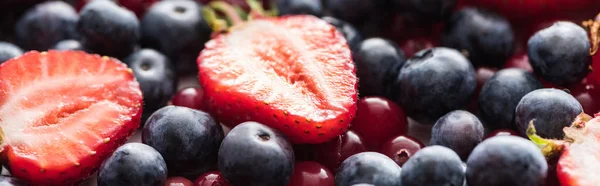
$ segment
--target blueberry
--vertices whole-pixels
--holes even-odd
[[[372,14],[376,13],[381,7],[380,3],[378,3],[383,1],[381,0],[324,0],[324,5],[329,11],[331,15],[335,17],[354,24],[361,24],[367,22],[368,18]]]
[[[275,2],[277,3],[276,4],[280,15],[287,15],[292,14],[290,15],[299,14],[306,14],[313,15],[319,17],[323,16],[323,11],[324,11],[320,0],[279,0]]]
[[[349,23],[333,17],[325,16],[326,17],[322,17],[322,19],[336,27],[338,31],[342,33],[344,36],[349,46],[352,51],[355,51],[362,40],[362,38],[359,32],[354,26]]]
[[[173,66],[167,57],[160,53],[152,49],[140,49],[124,59],[124,61],[133,71],[137,81],[138,81],[143,94],[144,102],[143,109],[144,113],[142,118],[146,118],[155,111],[167,105],[168,102],[176,91],[177,85],[177,77]]]
[[[590,44],[587,33],[584,29],[574,23],[561,21],[555,23],[551,26],[541,30],[536,33],[529,39],[527,47],[527,53],[531,64],[535,73],[539,75],[545,80],[556,85],[565,87],[574,84],[578,83],[588,74],[591,61],[591,57],[589,54],[590,48]]]
[[[80,13],[80,19],[77,25],[77,29],[81,37],[81,42],[84,47],[92,52],[113,57],[120,58],[124,57],[132,53],[140,37],[139,22],[135,14],[127,9],[120,7],[111,1],[105,0],[96,0],[90,2],[84,6]]]
[[[472,8],[464,8],[453,15],[443,32],[441,40],[441,45],[466,52],[470,61],[476,66],[480,65],[496,67],[500,67],[513,55],[515,48],[515,37],[510,23],[503,17],[497,14],[482,9]]]
[[[400,180],[401,168],[390,158],[382,154],[374,152],[363,152],[351,156],[344,160],[338,169],[335,178],[336,186],[350,186],[356,184],[372,184],[378,186],[400,186]]]
[[[252,122],[244,122],[233,128],[223,140],[218,154],[219,158],[218,167],[225,179],[229,181],[232,185],[259,186],[279,186],[287,185],[293,172],[295,159],[291,144],[283,134],[278,131],[260,123]]]
[[[142,19],[141,23],[142,41],[143,46],[156,49],[169,57],[175,64],[178,72],[183,73],[197,72],[197,68],[196,59],[199,53],[204,47],[204,43],[209,40],[211,32],[210,28],[204,19],[201,12],[202,8],[200,4],[194,1],[159,1],[150,7],[146,14]]]
[[[466,160],[468,156],[476,145],[482,141],[484,137],[484,127],[478,118],[474,115],[467,111],[459,110],[452,111],[438,119],[432,129],[431,139],[428,145],[438,145],[450,148],[456,152],[461,159]]]
[[[403,165],[401,177],[402,186],[463,186],[465,175],[461,159],[455,152],[448,148],[441,146],[435,145],[433,146],[426,147],[418,151]]]
[[[455,8],[457,3],[457,0],[398,0],[391,0],[395,10],[408,21],[415,23],[431,23],[436,22],[443,21],[450,17],[451,14]]]
[[[21,180],[14,177],[3,175],[1,176],[0,177],[0,185],[3,186],[24,186],[26,185],[24,181]]]
[[[398,48],[392,41],[380,38],[371,38],[366,40],[365,40],[358,46],[357,50],[354,54],[354,60],[356,65],[358,80],[359,78],[359,92],[361,96],[383,96],[393,100],[396,95],[392,91],[392,86],[401,68],[405,61],[405,57],[403,51]]]
[[[0,64],[6,61],[15,57],[17,57],[23,54],[23,50],[17,46],[11,43],[5,42],[0,42]]]
[[[476,79],[475,72],[472,65],[462,54],[455,50],[442,47],[423,50],[417,53],[404,64],[397,78],[394,89],[399,92],[398,102],[405,110],[408,116],[423,124],[431,124],[448,112],[462,108],[468,101],[475,90],[476,86]]]
[[[58,42],[54,47],[53,45],[52,49],[59,50],[84,50],[84,49],[80,42],[76,40],[65,40]]]
[[[141,143],[128,143],[116,149],[116,151],[107,159],[103,162],[100,168],[97,182],[98,186],[118,186],[135,185],[158,186],[164,186],[167,179],[167,166],[161,154],[151,147]]]
[[[472,186],[533,186],[544,185],[547,174],[548,166],[545,158],[537,146],[530,141],[521,137],[511,136],[496,136],[485,140],[477,146],[467,160],[467,167],[466,171],[467,185]]]
[[[34,7],[28,10],[18,21],[15,28],[17,43],[22,47],[28,50],[37,50],[44,51],[55,45],[59,41],[66,39],[72,39],[76,37],[76,27],[79,17],[79,16],[72,6],[62,1],[51,1],[38,4]]]
[[[194,179],[206,172],[216,169],[217,155],[219,147],[223,139],[224,134],[220,125],[208,114],[204,112],[184,107],[170,106],[166,106],[153,113],[147,121],[142,132],[142,142],[151,146],[157,150],[164,158],[169,169],[170,175],[183,176],[189,179]]]
[[[527,94],[521,99],[516,107],[515,116],[515,121],[519,133],[524,136],[526,135],[526,130],[529,124],[532,119],[538,135],[545,138],[561,139],[564,137],[563,128],[571,125],[571,124],[578,115],[583,112],[581,104],[571,95],[561,90],[550,88],[545,88],[533,91]]]
[[[480,114],[487,127],[494,129],[514,129],[515,127],[514,121],[515,113],[515,109],[523,96],[530,92],[544,87],[543,86],[540,81],[530,72],[516,68],[511,68],[498,71],[489,79],[485,83],[482,88],[478,98]]]

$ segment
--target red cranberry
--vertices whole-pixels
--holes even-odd
[[[314,150],[315,155],[315,160],[325,166],[334,173],[336,171],[338,166],[348,157],[361,152],[365,152],[366,150],[365,146],[363,145],[362,138],[353,131],[350,130],[345,133],[339,136],[332,140],[322,144],[315,145]]]
[[[188,87],[190,88],[185,88],[177,92],[172,99],[172,104],[177,106],[181,106],[195,109],[199,110],[203,110],[203,92],[202,88],[198,87]]]
[[[380,144],[392,137],[397,135],[406,134],[408,126],[407,118],[403,110],[393,102],[381,97],[366,97],[358,101],[357,106],[358,108],[356,116],[352,122],[352,130],[359,134],[368,149],[378,149]]]
[[[306,161],[304,162],[298,162],[295,164],[294,171],[288,186],[335,186],[335,180],[334,176],[327,168],[320,164],[315,162]]]
[[[515,55],[505,63],[504,68],[518,68],[526,70],[530,72],[533,72],[533,68],[531,66],[529,62],[528,57],[526,53],[521,53]]]
[[[223,177],[220,172],[216,171],[213,171],[205,173],[197,178],[194,182],[194,186],[229,186],[229,184]]]
[[[571,89],[570,88],[571,93],[579,102],[582,105],[584,112],[590,115],[593,115],[600,112],[600,89],[597,88],[597,82],[596,84],[592,75],[591,75],[586,78],[578,85]]]
[[[424,146],[418,139],[407,136],[401,135],[389,140],[383,144],[379,152],[386,155],[396,162],[401,167],[407,160]]]
[[[492,77],[496,72],[497,70],[492,68],[486,67],[478,67],[476,70],[476,90],[474,94],[472,96],[470,101],[469,102],[468,106],[468,110],[473,113],[477,113],[478,111],[478,99],[479,93],[482,87],[488,79]]]
[[[181,177],[172,177],[167,179],[165,186],[193,186],[193,183],[189,180],[185,178]]]
[[[520,136],[517,132],[509,129],[499,129],[491,132],[485,139],[497,136]]]
[[[407,59],[411,57],[416,53],[424,49],[427,49],[435,47],[433,43],[430,39],[426,38],[412,38],[414,39],[409,39],[401,43],[400,47],[403,51]]]
[[[153,4],[159,0],[119,0],[119,4],[128,9],[134,12],[138,17],[142,17],[148,8]]]

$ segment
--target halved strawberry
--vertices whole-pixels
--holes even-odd
[[[565,140],[551,140],[541,138],[535,134],[535,130],[532,123],[527,132],[530,139],[541,147],[543,153],[548,159],[550,164],[556,163],[556,159],[558,158],[556,166],[556,174],[561,186],[596,186],[600,182],[600,178],[596,174],[600,165],[600,114],[596,114],[594,118],[582,112],[575,120],[571,127],[564,128],[565,136]]]
[[[344,38],[335,27],[316,17],[304,15],[273,18],[260,18],[234,26],[226,33],[218,35],[208,42],[198,58],[200,84],[204,89],[209,109],[222,123],[233,126],[245,121],[258,121],[282,131],[295,143],[320,143],[325,142],[345,132],[356,111],[357,89],[357,81],[354,64],[351,58],[351,52]]]
[[[142,94],[131,70],[116,59],[74,51],[57,51],[41,52],[32,51],[0,65],[0,126],[3,131],[2,141],[8,156],[8,164],[13,175],[35,185],[70,185],[92,174],[104,159],[130,136],[139,125],[142,106]]]

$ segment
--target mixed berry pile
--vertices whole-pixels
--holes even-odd
[[[47,0],[0,0],[0,161],[5,169],[0,179],[0,185],[209,186],[596,186],[600,183],[600,106],[600,53],[600,3],[596,0],[290,0]],[[134,135],[141,136],[141,140],[131,140]]]

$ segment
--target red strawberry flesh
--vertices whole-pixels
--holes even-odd
[[[232,126],[248,120],[258,121],[280,130],[296,143],[321,143],[329,140],[345,131],[356,110],[357,90],[357,81],[350,51],[343,36],[331,25],[313,16],[289,16],[285,17],[256,19],[241,25],[234,26],[229,33],[218,35],[206,44],[198,59],[200,83],[205,90],[205,95],[210,111],[226,124]]]
[[[115,59],[80,52],[70,51],[61,52],[57,51],[39,52],[34,51],[6,62],[0,65],[0,124],[4,132],[3,141],[7,148],[8,160],[12,174],[33,184],[46,185],[67,185],[80,180],[92,174],[102,161],[138,127],[141,110],[142,96],[139,87],[131,71],[127,66]]]
[[[557,174],[562,186],[594,186],[600,184],[600,178],[594,173],[597,173],[600,166],[600,117],[596,116],[597,117],[585,123],[585,128],[577,131],[576,136],[576,141],[566,146],[558,162],[557,169]]]

